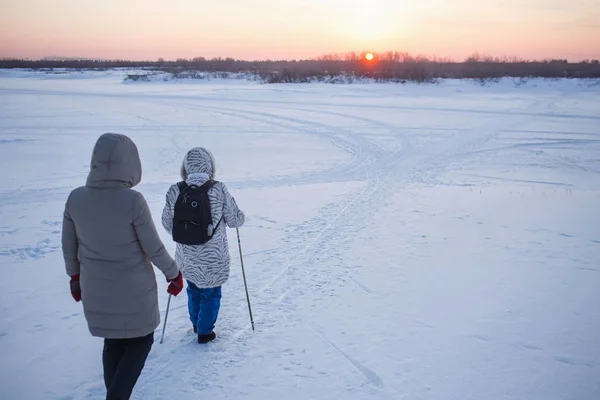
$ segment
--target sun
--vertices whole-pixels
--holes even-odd
[[[365,59],[368,61],[372,61],[374,59],[374,55],[372,53],[368,53],[365,55]]]

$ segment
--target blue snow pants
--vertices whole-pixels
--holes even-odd
[[[220,308],[221,292],[221,287],[208,288],[202,289],[199,288],[191,282],[187,281],[188,308],[191,322],[196,327],[198,335],[206,335],[213,332]]]

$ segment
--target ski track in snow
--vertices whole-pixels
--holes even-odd
[[[552,206],[560,196],[586,207],[600,189],[600,143],[593,128],[600,116],[558,110],[557,105],[580,93],[558,88],[542,95],[532,95],[504,110],[462,108],[449,98],[447,106],[421,106],[390,96],[387,104],[374,104],[356,87],[333,88],[334,93],[356,92],[364,101],[343,102],[324,93],[295,92],[293,86],[261,90],[259,96],[235,97],[200,92],[193,96],[165,93],[130,93],[116,86],[111,93],[91,86],[87,93],[53,87],[42,89],[4,87],[0,78],[0,94],[18,99],[60,98],[71,101],[57,141],[74,139],[87,124],[95,134],[103,131],[140,132],[140,138],[156,158],[140,188],[158,211],[186,150],[199,142],[200,135],[219,146],[219,135],[237,130],[269,135],[269,144],[305,137],[315,149],[330,149],[334,162],[323,158],[323,168],[303,168],[230,179],[226,182],[249,217],[242,237],[256,332],[251,331],[238,265],[237,244],[231,235],[232,278],[225,287],[215,343],[198,347],[188,320],[184,293],[172,302],[164,345],[158,344],[162,326],[156,331],[156,343],[135,391],[135,398],[145,399],[214,397],[219,398],[312,398],[443,399],[484,398],[553,399],[591,396],[600,387],[587,379],[600,371],[599,354],[583,331],[575,331],[579,341],[570,342],[549,320],[539,318],[540,335],[549,334],[544,346],[533,343],[535,334],[518,336],[520,324],[531,326],[530,304],[544,304],[550,290],[561,290],[583,284],[583,274],[597,284],[599,229],[570,224],[558,219],[544,221],[548,227],[521,228],[528,216],[505,223],[495,218],[493,205],[500,208],[498,199],[520,198],[525,205],[533,195]],[[85,170],[77,154],[78,173],[56,166],[57,180],[36,186],[27,181],[12,183],[1,192],[0,259],[10,266],[48,264],[35,288],[45,288],[49,281],[65,287],[60,254],[60,212],[70,188],[82,183]],[[97,343],[85,369],[71,368],[65,374],[73,379],[48,385],[42,395],[63,399],[100,399],[104,394]],[[10,156],[12,146],[35,146],[55,108],[48,106],[41,123],[7,109],[0,112],[0,125],[11,132],[0,135],[0,156]],[[82,313],[61,311],[77,309],[63,287],[51,293],[64,297],[52,309],[52,315],[76,331],[79,350],[90,349]],[[511,361],[526,356],[525,368],[543,381],[567,368],[578,368],[565,376],[581,378],[563,393],[533,386]],[[14,380],[5,395],[16,393],[20,375],[31,362],[46,361],[61,348],[57,337],[50,349],[37,352],[30,361],[2,369],[1,383]],[[297,222],[287,223],[279,206],[272,210],[259,203],[264,190],[286,196],[299,208]],[[573,318],[591,330],[600,327],[598,312],[579,310],[578,296],[572,291],[573,307],[555,311],[565,318]],[[464,295],[457,288],[471,281],[470,293],[480,287],[501,292],[487,310]],[[507,271],[470,268],[469,262],[509,263],[530,262],[518,272],[523,281],[513,282]],[[473,241],[472,253],[458,252],[452,265],[460,279],[440,268],[447,253],[462,242]],[[27,327],[28,339],[38,341],[40,332],[66,329],[48,317]],[[0,327],[0,348],[7,349],[21,331],[4,323]],[[78,110],[93,110],[102,101],[112,102],[103,115],[85,117],[76,116]],[[37,221],[18,218],[45,203],[52,204],[52,212],[36,211]],[[566,276],[551,259],[569,259],[575,275]],[[12,320],[23,321],[7,311],[15,298],[3,295],[3,313]],[[93,137],[77,148],[87,159]],[[318,201],[305,206],[290,190]],[[248,156],[241,144],[230,163]],[[449,292],[447,301],[434,302],[426,298]],[[463,207],[484,197],[490,205],[476,203],[468,213]],[[527,293],[525,284],[539,284],[538,293]],[[11,296],[26,296],[26,291],[11,288]],[[223,170],[228,170],[227,160],[216,159]],[[502,379],[480,373],[505,373]],[[583,145],[592,148],[596,155],[584,153]],[[289,157],[295,157],[294,146],[288,144]],[[491,324],[504,334],[484,329]],[[600,105],[600,94],[588,98]],[[36,310],[31,299],[24,310]],[[381,85],[367,86],[375,94]],[[24,140],[15,132],[30,132]],[[363,326],[365,319],[380,326]],[[572,134],[591,139],[565,138]],[[106,124],[94,125],[106,115]],[[462,307],[463,316],[450,307]],[[477,93],[483,103],[487,94]]]

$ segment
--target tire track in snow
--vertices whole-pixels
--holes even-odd
[[[263,123],[288,130],[306,133],[328,141],[351,156],[351,160],[347,163],[322,171],[303,173],[299,175],[290,175],[270,180],[261,181],[260,184],[265,186],[288,185],[296,185],[327,182],[343,182],[351,180],[361,180],[365,177],[360,174],[368,164],[375,162],[378,154],[385,151],[374,143],[363,138],[357,139],[358,135],[325,124],[264,112],[215,107],[211,106],[174,103],[170,102],[163,102],[167,104],[190,109],[198,109],[209,110],[224,115],[248,121]]]
[[[315,236],[311,240],[305,247],[298,251],[295,257],[269,281],[257,291],[261,294],[266,292],[265,291],[273,286],[283,275],[287,271],[310,249],[315,247],[318,240],[322,238],[327,231],[332,228],[339,218],[344,215],[349,208],[359,199],[365,195],[368,190],[376,190],[376,186],[374,189],[368,186],[364,190],[355,195],[350,202],[330,220],[330,222]]]
[[[529,120],[526,116],[528,113],[512,111],[520,117],[505,120],[491,119],[479,126],[460,132],[460,137],[453,136],[445,139],[442,143],[438,143],[435,147],[434,151],[430,153],[428,160],[423,160],[428,163],[428,168],[418,168],[413,171],[412,182],[422,182],[430,184],[440,184],[439,176],[446,171],[452,165],[457,162],[461,167],[465,163],[463,159],[469,154],[482,151],[486,144],[501,135],[503,131],[516,128]],[[527,110],[548,110],[558,97],[537,99],[524,108]]]
[[[440,174],[451,160],[459,156],[465,147],[473,147],[480,146],[489,140],[491,136],[499,131],[496,121],[490,121],[480,127],[471,129],[463,138],[448,149],[445,145],[441,147],[446,156],[440,164],[439,160],[437,166],[429,164],[424,169],[422,165],[413,165],[413,169],[402,174],[395,169],[406,160],[399,159],[380,163],[379,167],[375,171],[378,177],[396,177],[404,175],[407,180],[416,179],[423,180],[422,173],[428,173],[435,177]],[[303,266],[314,265],[314,261],[319,259],[319,254],[327,255],[331,253],[330,248],[336,240],[326,231],[331,231],[335,222],[334,221],[316,237],[314,242],[319,241],[319,247],[310,255],[307,250],[296,256],[281,272],[286,272],[290,271],[300,273],[300,270],[294,270],[293,266],[303,261]],[[298,297],[305,295],[306,290],[298,286],[311,287],[305,282],[290,285],[286,288],[282,288],[277,295],[269,293],[269,297],[275,297],[275,301],[271,302],[270,307],[283,303],[287,296]],[[370,210],[361,209],[347,214],[354,215],[361,215],[363,220],[368,220],[373,212],[373,208],[371,204]],[[402,181],[386,179],[387,190],[379,192],[389,192],[402,186]],[[267,288],[271,288],[281,277],[281,273],[268,283]],[[440,154],[433,153],[428,161],[437,161]],[[380,200],[384,197],[384,193],[380,193],[375,201]],[[510,123],[510,126],[520,125],[521,121]],[[322,270],[316,271],[312,270],[316,273],[307,275],[323,274]],[[539,106],[539,102],[536,102],[530,107],[534,108]],[[346,226],[357,226],[352,222],[348,222]],[[287,304],[281,312],[289,311]],[[454,142],[456,138],[450,138],[446,141]],[[329,278],[326,283],[330,283],[334,280]],[[264,286],[259,293],[265,293]],[[337,237],[344,236],[342,231]],[[353,205],[349,204],[345,212]],[[369,201],[374,196],[372,192]],[[284,282],[289,284],[289,279]],[[332,274],[329,269],[328,275]]]
[[[410,111],[426,111],[465,114],[487,115],[501,117],[509,115],[513,116],[517,115],[526,117],[572,119],[600,121],[600,116],[580,114],[552,113],[543,113],[516,111],[507,111],[446,107],[416,106],[406,106],[358,103],[310,102],[303,103],[283,100],[269,100],[253,99],[251,103],[275,106],[280,106],[284,104],[303,104],[307,106],[323,106],[345,108]],[[204,96],[196,96],[192,97],[173,94],[166,94],[158,92],[144,93],[130,93],[124,96],[117,93],[89,93],[68,91],[25,89],[15,89],[1,88],[0,92],[21,95],[25,94],[51,96],[94,97],[140,99],[144,100],[169,99],[181,101],[199,100],[214,103],[222,103],[247,104],[249,100],[241,98],[235,98]]]
[[[368,383],[375,387],[379,389],[383,389],[385,385],[382,379],[372,370],[368,368],[363,364],[359,362],[345,352],[334,343],[327,338],[320,332],[307,323],[305,323],[306,327],[316,336],[326,344],[331,347],[336,351],[359,372],[361,373]]]

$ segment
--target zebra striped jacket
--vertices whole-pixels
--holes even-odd
[[[226,227],[235,228],[241,227],[245,220],[244,214],[238,207],[235,200],[222,182],[218,182],[208,191],[214,227],[222,217],[223,219],[210,240],[203,245],[190,245],[176,244],[175,260],[186,280],[190,281],[199,288],[211,288],[223,285],[229,279],[230,265],[230,257],[227,236]],[[175,201],[179,195],[179,187],[175,184],[170,187],[166,195],[166,202],[162,215],[162,224],[168,233],[172,234]],[[188,167],[189,174],[182,172],[188,185],[194,184],[200,186],[210,178],[207,172],[195,172],[193,166]],[[184,169],[187,163],[191,161],[188,153],[184,162]],[[210,176],[213,166],[211,166]]]

